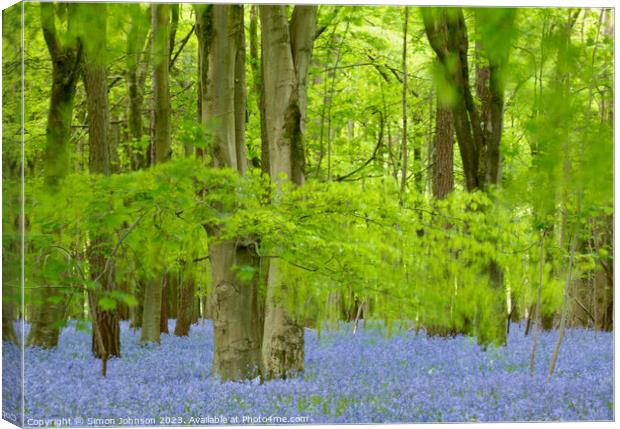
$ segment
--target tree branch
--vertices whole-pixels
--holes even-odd
[[[181,40],[179,49],[177,51],[172,58],[169,64],[169,70],[172,70],[173,67],[175,62],[188,41],[195,30],[195,25],[192,25],[191,29],[190,30],[186,36]]]

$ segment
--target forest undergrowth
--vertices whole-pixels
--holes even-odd
[[[513,323],[506,347],[482,349],[474,339],[461,336],[451,338],[429,337],[422,331],[396,329],[388,335],[380,326],[369,323],[353,336],[350,324],[342,324],[336,329],[306,330],[306,372],[298,377],[261,383],[258,379],[245,382],[221,382],[212,377],[213,327],[210,321],[193,325],[189,337],[162,336],[161,347],[153,348],[138,345],[139,333],[122,324],[123,357],[110,360],[107,379],[100,376],[98,362],[89,351],[88,333],[70,326],[63,330],[57,350],[27,349],[25,365],[26,423],[56,416],[70,416],[120,422],[122,418],[154,419],[157,424],[205,424],[207,419],[227,417],[228,422],[251,423],[249,419],[302,418],[308,423],[369,422],[415,422],[612,420],[613,414],[613,334],[581,329],[568,329],[555,374],[548,381],[547,370],[558,331],[541,332],[538,339],[535,375],[529,371],[531,336],[524,336],[524,327]],[[5,343],[5,360],[18,351],[14,346]],[[173,331],[175,321],[171,320],[169,330]],[[4,396],[6,401],[20,400]]]

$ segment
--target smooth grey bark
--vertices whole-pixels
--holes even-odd
[[[156,164],[168,161],[171,157],[171,117],[169,89],[169,67],[170,19],[170,4],[151,4],[151,25],[152,29],[151,50],[151,60],[153,65],[152,86],[153,90],[152,125],[151,163]],[[162,291],[167,278],[164,267],[159,278],[146,280],[145,284],[142,326],[140,343],[159,343],[160,339],[162,300]]]
[[[150,279],[144,282],[144,293],[143,316],[142,320],[140,344],[155,343],[160,344],[161,303],[162,301],[162,290],[164,285],[165,275],[158,279]]]
[[[243,246],[235,240],[229,240],[213,245],[210,250],[212,261],[213,278],[215,291],[213,308],[215,349],[214,354],[214,371],[222,380],[235,380],[253,378],[260,374],[260,350],[259,335],[257,328],[255,311],[257,304],[257,277],[255,273],[249,279],[245,279],[240,276],[237,270],[244,266],[257,266],[258,257],[249,246]]]
[[[282,175],[298,185],[304,184],[303,159],[303,119],[305,115],[305,98],[307,73],[316,22],[316,6],[296,6],[289,26],[286,6],[261,6],[259,8],[261,22],[264,110],[267,138],[269,149],[269,172],[273,181],[280,182]],[[286,304],[286,299],[296,285],[283,276],[282,261],[275,258],[269,262],[264,328],[261,354],[264,377],[268,379],[286,377],[303,370],[304,358],[304,331],[292,315]]]
[[[129,137],[137,142],[141,141],[144,131],[143,117],[144,97],[144,88],[148,67],[148,60],[150,56],[148,52],[148,42],[149,20],[147,14],[142,10],[141,4],[131,4],[131,21],[127,41],[126,76],[128,96],[127,117]],[[136,170],[147,166],[149,157],[146,148],[131,147],[130,153],[132,169]]]
[[[235,108],[235,68],[237,49],[236,45],[237,39],[234,28],[235,24],[232,9],[226,6],[213,5],[211,9],[211,23],[213,31],[210,39],[206,42],[208,47],[208,68],[206,86],[206,97],[203,103],[203,121],[208,129],[208,135],[212,140],[211,144],[214,167],[227,167],[237,170]]]
[[[247,158],[245,146],[246,97],[245,82],[245,47],[243,17],[243,5],[212,5],[198,10],[201,22],[210,24],[208,33],[200,32],[199,38],[207,56],[206,79],[201,79],[206,85],[202,103],[202,118],[208,137],[211,141],[213,163],[215,167],[236,169],[242,175],[247,170]],[[257,295],[257,277],[254,273],[248,278],[243,274],[244,268],[258,266],[258,259],[252,241],[241,237],[220,241],[220,224],[205,225],[206,232],[212,239],[209,248],[213,282],[214,355],[213,370],[222,380],[236,380],[256,377],[260,372],[260,351],[259,332],[256,328]]]

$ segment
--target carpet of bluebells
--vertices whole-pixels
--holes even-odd
[[[213,341],[212,324],[193,325],[189,338],[162,335],[162,346],[138,346],[139,332],[122,325],[123,357],[109,361],[107,379],[100,376],[100,363],[90,355],[90,334],[70,327],[63,331],[58,349],[50,351],[27,348],[25,366],[25,392],[26,420],[68,417],[117,419],[117,424],[125,418],[154,418],[156,424],[205,424],[205,418],[225,418],[242,424],[244,416],[265,419],[269,417],[306,418],[308,423],[433,422],[598,420],[613,420],[613,334],[571,328],[566,332],[555,375],[547,382],[546,375],[557,332],[544,332],[539,335],[536,372],[533,376],[529,370],[530,336],[525,338],[522,326],[512,325],[507,347],[483,351],[471,338],[429,338],[421,332],[403,330],[388,336],[375,328],[365,328],[352,335],[350,327],[321,332],[306,330],[306,372],[297,378],[260,383],[256,380],[243,383],[222,383],[212,377]],[[19,358],[19,350],[4,344],[5,408],[15,401],[7,390],[7,381],[20,379],[18,374],[11,374],[10,358]]]

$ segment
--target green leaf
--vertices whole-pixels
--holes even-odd
[[[98,301],[98,305],[104,310],[106,311],[115,309],[117,305],[117,301],[112,298],[108,297],[103,297]]]

